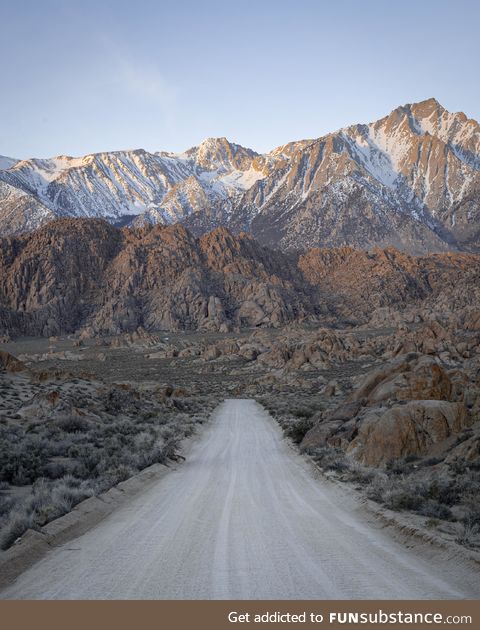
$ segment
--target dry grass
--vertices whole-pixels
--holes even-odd
[[[69,399],[75,403],[74,412],[54,413],[41,422],[24,420],[20,417],[0,424],[0,549],[6,549],[29,528],[38,528],[50,521],[69,512],[76,504],[88,497],[104,491],[154,463],[166,464],[176,459],[181,440],[190,435],[207,419],[218,400],[207,397],[191,397],[153,396],[130,387],[110,386],[96,397],[86,391],[81,379],[69,382]]]

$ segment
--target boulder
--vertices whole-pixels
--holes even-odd
[[[244,344],[239,348],[238,353],[239,355],[248,361],[255,361],[262,352],[262,347],[255,344]]]
[[[286,346],[280,343],[277,343],[267,352],[264,353],[258,357],[258,361],[272,368],[284,368],[286,364],[289,360],[291,356],[291,352]]]
[[[247,325],[250,326],[255,326],[259,325],[264,321],[265,317],[265,312],[255,301],[251,300],[247,300],[242,303],[237,313],[237,319],[240,325],[243,326]]]
[[[379,415],[378,411],[372,410],[364,417],[358,428],[358,433],[350,443],[347,450],[355,459],[366,465],[377,466],[413,454],[421,456],[428,454],[432,447],[471,424],[471,419],[463,403],[450,402],[437,400],[411,401],[402,405],[396,405]]]
[[[378,369],[368,375],[360,386],[351,396],[351,400],[363,400],[364,404],[369,406],[390,400],[423,400],[427,399],[448,400],[452,397],[452,383],[448,374],[441,364],[433,357],[419,355],[415,353],[410,353],[399,357],[391,363]]]
[[[5,351],[0,351],[0,372],[3,371],[13,373],[21,372],[27,370],[25,364],[20,361],[15,357],[9,353]]]
[[[202,357],[206,360],[214,360],[220,357],[221,353],[218,347],[214,346],[208,346],[203,353]]]
[[[328,444],[332,444],[332,437],[334,442],[339,442],[335,437],[341,428],[353,422],[361,407],[361,403],[355,400],[354,402],[346,403],[340,405],[334,410],[326,414],[321,412],[313,417],[315,424],[306,434],[301,444],[302,449],[314,448]],[[343,438],[346,437],[345,431],[343,431]]]
[[[465,330],[472,331],[480,331],[480,309],[471,309],[464,314],[463,321],[463,326]]]

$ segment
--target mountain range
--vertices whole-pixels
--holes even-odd
[[[78,158],[64,156],[48,159],[17,160],[0,156],[0,234],[7,235],[34,230],[55,217],[103,218],[115,225],[169,224],[182,222],[196,237],[221,225],[235,233],[250,232],[261,244],[285,250],[305,250],[309,248],[351,246],[364,249],[393,246],[414,254],[449,250],[480,251],[480,124],[461,113],[450,113],[433,98],[422,102],[398,107],[387,116],[373,123],[354,125],[316,139],[291,142],[263,155],[222,138],[210,138],[183,153],[148,152],[143,149],[92,154]]]

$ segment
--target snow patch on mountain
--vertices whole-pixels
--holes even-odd
[[[461,113],[451,114],[432,98],[420,103],[401,106],[382,119],[369,124],[357,124],[319,138],[287,143],[263,155],[222,138],[211,138],[181,153],[162,152],[150,153],[142,149],[93,154],[82,157],[59,156],[51,159],[14,160],[0,157],[0,230],[4,233],[36,227],[53,216],[100,217],[115,223],[129,224],[184,222],[198,234],[223,224],[236,230],[255,230],[271,244],[279,243],[290,247],[351,243],[358,245],[381,238],[383,243],[407,243],[421,234],[422,247],[448,247],[459,239],[474,245],[480,235],[478,198],[480,187],[480,126]],[[404,229],[409,232],[396,238],[395,231]]]

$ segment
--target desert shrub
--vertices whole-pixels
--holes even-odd
[[[328,446],[321,446],[323,447],[318,447],[306,449],[306,453],[311,456],[314,461],[324,470],[342,472],[350,470],[350,463],[346,458],[344,453],[341,449]]]
[[[54,461],[50,461],[44,466],[43,471],[44,476],[48,478],[53,480],[58,479],[65,476],[72,467],[63,462]]]
[[[93,494],[92,490],[86,487],[73,487],[65,483],[60,483],[54,486],[51,492],[52,503],[57,513],[56,515],[59,516],[67,513],[76,505]]]
[[[170,401],[173,407],[178,410],[181,411],[188,411],[189,407],[189,402],[183,399],[177,398],[171,398]]]
[[[70,401],[73,406],[77,408],[87,408],[91,403],[91,396],[88,391],[81,387],[79,387],[71,392],[70,397]]]
[[[452,512],[450,508],[435,501],[427,500],[424,504],[420,506],[417,511],[422,515],[428,517],[436,519],[447,520],[452,520],[453,516]]]
[[[460,527],[461,528],[459,534],[456,539],[456,542],[462,545],[470,547],[478,546],[478,540],[480,536],[480,525],[469,520],[466,519],[461,522]]]
[[[407,476],[399,477],[384,475],[379,475],[372,483],[367,492],[367,496],[377,502],[384,504],[387,508],[397,511],[413,511],[428,517],[446,520],[451,520],[453,516],[450,507],[450,479],[436,479],[432,481],[417,481]]]
[[[158,460],[158,463],[166,463],[170,459],[177,459],[177,451],[179,442],[178,438],[172,437],[164,443],[162,450],[162,454],[161,459]]]
[[[92,489],[87,485],[70,477],[66,477],[53,483],[43,479],[37,480],[32,487],[31,493],[24,498],[17,501],[3,524],[0,540],[0,545],[3,550],[10,545],[29,528],[38,528],[51,520],[67,513],[79,502],[92,495]]]
[[[479,494],[476,489],[470,489],[470,491],[464,493],[461,500],[461,504],[464,512],[463,520],[471,523],[480,527],[480,507]]]
[[[193,422],[186,424],[186,425],[183,430],[184,437],[189,437],[194,434],[195,430],[195,426]]]
[[[155,442],[156,438],[155,433],[143,431],[135,435],[134,440],[135,450],[142,450],[152,448]]]
[[[425,498],[417,494],[414,489],[408,490],[404,488],[394,488],[384,494],[383,498],[383,502],[387,508],[397,511],[407,510],[416,511],[420,510],[424,506]]]
[[[429,529],[437,528],[440,523],[440,521],[436,518],[428,518],[425,522],[425,527],[426,527]]]
[[[378,503],[384,503],[384,496],[388,489],[392,488],[393,484],[386,474],[380,473],[374,477],[368,487],[367,492],[367,497],[372,500]]]
[[[368,468],[356,463],[351,462],[348,470],[348,474],[345,479],[345,480],[350,482],[359,483],[366,486],[372,484],[377,474],[375,470]]]
[[[440,477],[432,480],[428,487],[426,494],[427,497],[434,500],[440,504],[451,506],[455,504],[459,499],[459,495],[455,480]]]
[[[4,516],[10,512],[15,502],[14,501],[10,496],[6,495],[0,494],[0,517]]]
[[[195,414],[190,420],[191,425],[196,426],[194,425],[200,424],[200,425],[204,424],[207,418],[208,418],[208,413],[203,416],[198,414]]]
[[[106,411],[111,414],[117,414],[121,412],[123,413],[134,410],[137,410],[139,406],[139,401],[134,391],[117,387],[108,390],[105,398],[104,405]]]
[[[91,425],[88,419],[84,417],[80,416],[71,415],[67,415],[56,419],[55,424],[61,431],[68,433],[84,432],[90,429]]]
[[[33,523],[32,515],[29,515],[22,510],[11,512],[11,513],[8,519],[2,528],[0,535],[0,548],[4,550],[11,546],[18,538],[24,534],[26,530],[32,527]]]
[[[151,399],[142,401],[135,390],[113,386],[101,398],[100,404],[89,395],[85,395],[85,404],[95,402],[95,416],[81,416],[70,414],[50,419],[44,423],[31,422],[26,426],[0,423],[0,489],[8,490],[11,485],[33,485],[30,494],[14,499],[0,493],[0,545],[8,546],[29,527],[38,527],[70,511],[74,505],[92,494],[107,490],[117,483],[127,479],[140,470],[155,463],[167,464],[170,459],[177,459],[179,440],[193,433],[197,424],[203,423],[217,402],[213,397],[181,398],[182,412],[177,411],[170,401],[164,402]],[[76,396],[71,397],[80,403],[82,391]],[[102,413],[104,407],[109,413]]]
[[[43,474],[44,467],[48,462],[50,454],[48,444],[35,436],[24,436],[23,440],[15,444],[3,444],[0,448],[0,479],[15,485],[26,485],[34,481]]]
[[[136,468],[132,468],[125,464],[121,464],[115,468],[109,470],[109,477],[112,482],[112,485],[126,480],[136,473]]]
[[[157,416],[157,414],[155,411],[151,410],[150,411],[146,411],[141,414],[141,417],[143,421],[152,421],[156,420]]]
[[[160,435],[162,439],[166,441],[171,439],[175,436],[177,435],[177,430],[174,426],[170,425],[169,425],[162,427],[159,432],[159,436]]]
[[[411,469],[403,459],[397,459],[393,460],[389,460],[386,464],[385,469],[388,475],[404,475],[409,473]]]
[[[150,451],[140,454],[140,466],[142,469],[157,463],[165,464],[169,456],[169,452],[173,454],[175,448],[175,444],[168,442],[169,445],[167,449],[166,444],[159,444],[155,445]]]
[[[283,430],[283,434],[295,442],[295,444],[300,444],[300,443],[308,432],[316,424],[310,418],[301,416],[299,420],[292,420],[284,425]]]
[[[67,486],[73,488],[80,488],[83,484],[82,480],[70,474],[66,474],[62,479],[62,482]]]
[[[307,419],[316,413],[317,410],[315,406],[309,405],[304,404],[299,406],[293,407],[290,412],[294,416],[301,419]]]
[[[98,449],[91,447],[79,447],[76,458],[76,462],[72,472],[74,475],[83,479],[95,478],[98,476],[99,466],[105,456],[103,449]]]

